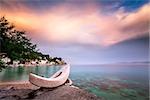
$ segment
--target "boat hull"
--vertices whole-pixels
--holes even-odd
[[[52,88],[57,87],[64,84],[67,80],[69,76],[70,72],[70,65],[64,65],[59,71],[55,73],[52,77],[48,78],[42,77],[32,73],[30,73],[29,77],[29,81],[33,84],[40,87],[45,87]]]

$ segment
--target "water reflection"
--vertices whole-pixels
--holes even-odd
[[[71,70],[70,77],[73,81],[73,84],[94,94],[104,99],[105,100],[148,100],[149,94],[149,86],[148,69],[149,71],[148,65],[110,65],[106,66],[102,65],[84,65],[86,66],[81,65],[75,66],[71,66]],[[32,72],[45,77],[49,77],[50,76],[58,70],[61,68],[58,66],[45,66],[43,67],[37,66],[35,67],[24,67],[12,68],[8,68],[0,72],[0,81],[4,82],[5,81],[17,81],[28,80],[28,75],[31,71]]]
[[[60,69],[60,66],[41,66],[43,67],[39,66],[35,66],[37,67],[17,67],[13,68],[9,67],[6,69],[5,69],[1,72],[0,73],[0,82],[8,82],[17,81],[21,81],[28,80],[29,74],[31,72],[44,77],[49,77],[53,74]]]

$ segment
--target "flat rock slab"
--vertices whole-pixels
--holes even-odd
[[[7,90],[0,90],[0,100],[101,100],[99,99],[94,95],[87,92],[83,90],[73,86],[59,86],[61,87],[51,89],[47,88],[41,88],[36,90],[26,89],[12,89],[14,88]]]

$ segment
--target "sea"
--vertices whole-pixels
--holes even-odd
[[[77,86],[82,89],[91,93],[95,95],[99,98],[103,100],[149,100],[149,68],[148,64],[93,64],[89,65],[71,65],[70,79],[73,81],[73,85]],[[56,72],[62,67],[59,66],[38,66],[34,67],[19,67],[11,68],[13,67],[8,67],[0,72],[0,82],[14,82],[27,81],[29,77],[29,73],[31,72],[39,75],[45,77],[49,77]]]

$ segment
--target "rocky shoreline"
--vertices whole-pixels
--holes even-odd
[[[34,86],[27,82],[25,83],[20,84],[22,83],[14,84],[16,83],[14,83],[10,85],[11,84],[2,84],[1,82],[0,87],[0,100],[101,100],[98,98],[94,95],[83,90],[78,88],[78,87],[73,86],[63,85],[59,87],[55,88],[42,88],[41,86],[41,88]]]

